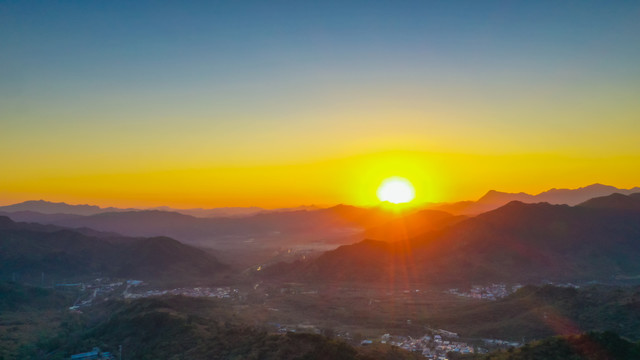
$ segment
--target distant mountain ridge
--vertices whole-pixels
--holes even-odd
[[[33,222],[76,228],[89,228],[104,232],[112,232],[130,236],[168,236],[187,242],[212,245],[224,241],[236,246],[238,241],[255,238],[268,239],[272,241],[285,241],[289,238],[313,240],[317,239],[338,239],[348,237],[359,233],[370,227],[376,226],[403,215],[378,208],[362,208],[346,205],[339,205],[326,209],[260,213],[249,216],[235,217],[201,218],[174,212],[155,210],[146,210],[107,212],[86,216],[63,214],[43,214],[28,211],[10,212],[0,212],[16,221]]]
[[[551,204],[559,204],[576,205],[592,198],[605,196],[615,193],[626,195],[640,192],[640,187],[635,187],[628,189],[620,189],[613,186],[596,183],[576,189],[559,189],[553,188],[535,195],[522,192],[512,193],[490,190],[477,201],[463,201],[452,203],[436,203],[430,204],[425,208],[443,211],[455,215],[474,215],[495,209],[512,201],[519,201],[527,203],[547,202]],[[103,208],[93,205],[73,205],[62,202],[51,202],[43,200],[32,200],[0,207],[0,213],[33,212],[52,215],[57,214],[79,215],[86,216],[110,212],[155,211],[173,212],[200,218],[231,217],[242,217],[268,213],[307,211],[321,210],[326,208],[313,205],[306,205],[288,208],[267,209],[255,206],[241,207],[197,208],[181,209],[164,206],[149,208],[121,208],[111,207]]]
[[[32,200],[19,203],[0,207],[0,211],[5,212],[19,212],[28,211],[37,212],[43,214],[62,214],[81,215],[85,216],[108,212],[130,211],[134,209],[122,209],[113,207],[103,208],[93,205],[82,204],[80,205],[72,205],[62,202],[51,202],[43,200]]]
[[[81,204],[75,205],[69,204],[62,202],[51,202],[43,200],[30,200],[25,202],[4,206],[0,206],[0,212],[4,213],[27,212],[32,212],[50,215],[75,215],[88,216],[111,212],[151,211],[155,210],[169,212],[174,212],[195,217],[205,218],[214,217],[239,217],[255,215],[261,213],[280,212],[284,212],[304,210],[315,210],[321,208],[313,205],[293,207],[294,208],[267,209],[259,207],[224,207],[207,209],[203,208],[180,209],[167,206],[163,206],[151,208],[122,208],[110,207],[104,208],[94,205]]]
[[[455,215],[476,215],[488,211],[496,209],[512,201],[519,201],[525,203],[535,203],[544,202],[552,204],[557,204],[576,205],[596,197],[607,196],[616,193],[627,195],[640,192],[640,187],[636,187],[629,189],[620,189],[613,186],[598,184],[593,184],[588,186],[575,189],[558,189],[554,188],[535,195],[522,192],[518,193],[510,193],[491,190],[475,202],[471,201],[466,201],[447,204],[432,204],[427,208],[448,212]]]

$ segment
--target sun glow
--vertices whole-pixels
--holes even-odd
[[[400,177],[392,177],[384,180],[379,187],[377,191],[377,195],[380,200],[396,204],[407,203],[413,200],[415,196],[415,191],[411,182],[404,178]]]

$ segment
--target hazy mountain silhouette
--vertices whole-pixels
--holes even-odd
[[[144,210],[156,210],[168,212],[175,212],[195,217],[238,217],[254,215],[266,211],[265,209],[258,207],[226,207],[207,209],[201,208],[179,209],[166,206],[150,208]]]
[[[579,206],[590,208],[612,209],[625,210],[640,211],[640,193],[635,193],[627,196],[617,193],[615,193],[608,196],[594,198],[587,201],[583,203],[579,204]]]
[[[364,230],[403,216],[403,213],[395,213],[379,208],[362,208],[344,205],[339,205],[326,209],[259,213],[251,216],[228,218],[198,218],[173,212],[155,210],[110,212],[86,216],[55,214],[42,214],[24,211],[12,213],[3,212],[8,216],[16,220],[56,225],[74,228],[89,228],[105,232],[114,232],[129,236],[169,236],[183,241],[211,245],[226,241],[236,245],[239,240],[250,238],[259,238],[268,239],[276,244],[281,241],[294,243],[304,239],[311,241],[315,239],[338,239],[357,234]]]
[[[61,202],[58,203],[41,200],[33,201],[34,200],[6,206],[0,206],[0,211],[5,212],[15,212],[30,211],[45,214],[60,214],[85,215],[93,215],[106,212],[125,211],[127,210],[111,207],[107,208],[103,208],[93,205],[71,205]]]
[[[621,189],[611,186],[599,184],[593,184],[582,188],[574,189],[552,189],[537,195],[539,201],[562,204],[575,205],[588,199],[591,198],[609,195],[615,193],[620,193],[626,195],[640,192],[640,187],[636,187],[629,189]]]
[[[19,222],[32,222],[44,224],[52,224],[58,222],[62,222],[71,219],[75,219],[83,217],[84,215],[73,214],[57,213],[42,213],[34,211],[17,211],[13,212],[7,211],[0,211],[0,216],[5,216],[9,217],[13,220]]]
[[[83,215],[81,216],[93,215],[110,212],[125,212],[147,210],[151,211],[156,210],[167,212],[174,212],[186,215],[203,218],[214,217],[236,217],[249,216],[261,213],[294,211],[305,210],[315,210],[320,208],[312,205],[289,208],[273,209],[266,209],[258,207],[240,207],[200,208],[180,209],[167,206],[163,206],[152,208],[119,208],[113,207],[103,208],[93,205],[72,205],[61,202],[52,202],[41,200],[31,200],[20,203],[6,206],[0,206],[0,213],[33,212],[49,215]]]
[[[608,280],[615,276],[638,275],[640,271],[640,213],[636,211],[580,206],[554,205],[545,203],[527,204],[520,202],[512,202],[500,208],[460,222],[440,231],[429,233],[411,240],[392,243],[368,240],[352,245],[346,245],[322,255],[312,262],[299,265],[305,270],[295,270],[300,277],[320,281],[354,281],[413,282],[447,284],[456,283],[521,282],[548,280]]]
[[[526,203],[531,203],[546,202],[552,204],[559,204],[576,205],[592,198],[606,196],[615,193],[627,195],[640,192],[640,187],[636,187],[629,189],[621,189],[611,186],[599,184],[593,184],[588,186],[576,189],[551,189],[536,195],[533,195],[522,192],[518,193],[509,193],[492,190],[488,191],[485,195],[475,202],[471,201],[466,201],[448,204],[432,204],[428,208],[445,211],[454,214],[474,215],[495,209],[512,201],[518,201]]]
[[[613,186],[598,184],[593,184],[588,186],[576,189],[551,189],[535,195],[528,194],[523,192],[517,193],[510,193],[491,190],[476,201],[464,201],[453,203],[430,204],[428,208],[447,212],[456,215],[462,214],[473,215],[495,209],[511,201],[519,201],[527,203],[547,202],[551,204],[561,204],[576,205],[594,197],[606,196],[615,193],[626,195],[640,192],[640,186],[629,189],[619,189]],[[258,207],[240,207],[200,208],[181,209],[164,206],[146,209],[142,208],[117,208],[113,207],[103,208],[93,205],[72,205],[61,202],[52,202],[41,200],[33,200],[6,206],[0,206],[0,213],[10,213],[30,211],[42,214],[66,214],[87,216],[110,212],[152,211],[157,210],[167,212],[174,212],[199,218],[222,217],[243,217],[266,213],[276,213],[319,210],[324,209],[313,205],[275,209],[266,209]]]
[[[230,207],[208,208],[194,208],[184,209],[174,208],[167,206],[163,206],[141,210],[156,210],[174,212],[201,218],[224,217],[241,217],[250,216],[262,213],[295,211],[306,210],[316,210],[321,208],[310,204],[310,206],[301,206],[289,208],[266,209],[264,208],[252,206],[253,207]]]
[[[144,279],[191,279],[215,274],[225,268],[215,257],[202,250],[186,245],[166,237],[144,238],[129,238],[123,237],[103,238],[86,235],[72,229],[59,229],[49,226],[13,222],[9,218],[0,216],[0,275],[5,278],[17,274],[22,278],[39,278],[43,272],[49,277],[73,277],[99,274],[103,276],[137,277]]]
[[[260,213],[252,216],[225,218],[199,218],[172,212],[154,210],[140,211],[112,212],[86,216],[42,214],[23,212],[6,214],[19,220],[80,229],[94,229],[99,232],[118,233],[127,236],[155,237],[167,236],[185,243],[215,250],[217,255],[233,260],[230,264],[238,269],[274,261],[293,260],[300,257],[313,255],[344,244],[351,244],[360,240],[365,229],[387,222],[403,215],[378,208],[367,209],[343,205],[339,205],[328,209]]]

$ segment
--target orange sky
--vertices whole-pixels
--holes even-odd
[[[180,207],[260,206],[269,208],[305,205],[331,205],[339,203],[362,205],[373,205],[378,202],[375,193],[380,181],[391,176],[402,176],[412,181],[416,189],[416,202],[435,202],[477,199],[490,189],[514,192],[524,191],[536,193],[555,187],[575,188],[598,182],[626,188],[639,185],[640,169],[629,164],[640,163],[640,157],[573,157],[545,154],[523,155],[493,155],[439,154],[419,152],[385,152],[379,153],[306,163],[256,166],[233,166],[177,168],[166,170],[149,168],[142,171],[110,172],[98,162],[78,169],[69,166],[68,171],[60,173],[57,168],[35,169],[32,174],[2,178],[0,196],[3,205],[33,199],[97,204],[102,206],[145,207],[164,205]]]

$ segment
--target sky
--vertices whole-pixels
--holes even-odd
[[[168,206],[183,207],[260,206],[268,208],[315,204],[376,204],[375,188],[388,176],[404,176],[414,184],[418,203],[477,199],[490,189],[536,193],[552,188],[575,188],[597,182],[627,188],[640,184],[640,1],[334,1],[0,1],[0,205],[35,199],[115,206]]]

